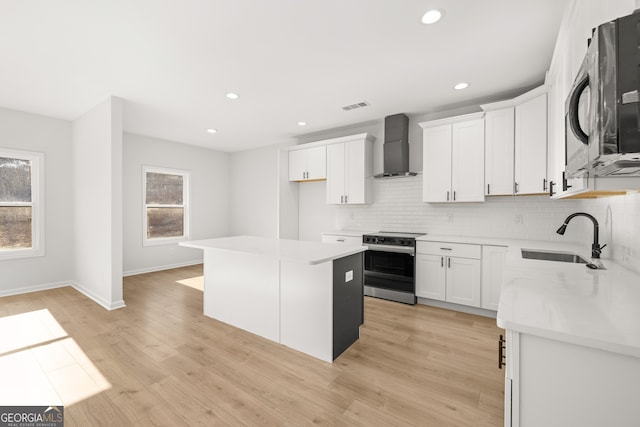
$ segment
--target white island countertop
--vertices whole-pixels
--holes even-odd
[[[583,264],[526,259],[522,258],[521,249],[574,252],[590,260],[590,240],[584,244],[528,240],[436,235],[427,235],[417,239],[421,241],[431,241],[507,246],[507,250],[497,320],[498,326],[506,329],[636,357],[640,357],[640,275],[609,259],[601,259],[607,270],[591,270]]]
[[[207,249],[222,250],[239,253],[275,257],[282,261],[286,261],[312,265],[323,263],[365,251],[368,247],[364,246],[340,245],[309,241],[305,241],[248,236],[235,236],[231,237],[179,242],[180,246],[188,247],[206,250]]]

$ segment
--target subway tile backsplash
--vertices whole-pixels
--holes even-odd
[[[336,229],[355,229],[424,232],[434,234],[444,234],[558,241],[575,241],[589,251],[593,234],[592,223],[584,218],[574,218],[563,237],[554,232],[569,214],[583,210],[595,216],[600,224],[600,242],[609,244],[603,253],[603,258],[611,258],[640,273],[640,194],[635,194],[597,199],[551,200],[545,196],[489,196],[484,203],[429,204],[422,202],[422,175],[374,181],[374,203],[370,205],[337,206],[335,212]]]

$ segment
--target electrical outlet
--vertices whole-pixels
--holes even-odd
[[[518,224],[523,224],[523,215],[521,214],[516,214],[515,217],[515,223]]]
[[[345,282],[349,282],[353,280],[353,270],[352,270],[345,272]]]

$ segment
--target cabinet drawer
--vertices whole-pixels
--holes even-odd
[[[419,241],[417,244],[417,253],[422,254],[426,254],[457,257],[465,258],[480,259],[481,257],[481,245],[471,244],[450,243],[436,242],[425,242]]]
[[[322,234],[322,243],[337,243],[353,245],[360,246],[362,245],[362,236],[352,236],[336,235]]]

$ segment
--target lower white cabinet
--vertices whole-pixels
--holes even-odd
[[[326,234],[322,234],[322,243],[333,243],[355,245],[362,245],[362,236],[346,235],[330,234],[324,233]]]
[[[482,281],[481,304],[481,308],[498,311],[498,307],[503,275],[504,262],[507,251],[507,247],[501,246],[482,246]]]
[[[640,419],[640,406],[637,401],[640,394],[640,358],[613,352],[555,340],[543,337],[506,330],[505,402],[505,412],[504,423],[505,427],[548,426],[574,426],[589,427],[612,426],[637,426]]]
[[[417,249],[416,276],[416,296],[476,307],[480,307],[481,275],[481,245],[456,244],[432,242],[418,242]]]

